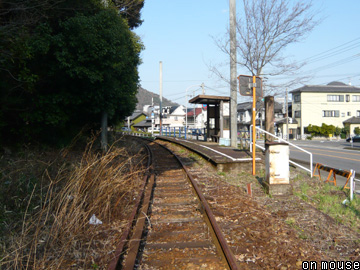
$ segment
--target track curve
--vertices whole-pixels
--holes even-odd
[[[121,247],[123,255],[118,257],[116,264],[112,263],[108,269],[238,269],[235,258],[226,242],[204,197],[189,173],[175,154],[165,147],[155,142],[148,142],[146,146],[150,149],[152,160],[152,167],[146,183],[145,191],[138,209],[137,219],[133,223],[132,233],[126,244]]]

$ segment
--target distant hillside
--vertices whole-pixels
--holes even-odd
[[[152,97],[153,99],[154,105],[160,106],[160,97],[159,95],[152,92],[146,90],[141,87],[138,89],[138,93],[137,96],[138,102],[136,108],[138,110],[142,110],[144,105],[151,105],[152,101]],[[162,106],[179,106],[179,104],[177,103],[175,103],[163,97],[162,100]]]

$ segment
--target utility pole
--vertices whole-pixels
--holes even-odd
[[[289,140],[289,122],[288,107],[288,91],[286,87],[286,92],[285,99],[286,109],[285,107],[286,111],[286,136],[288,142]]]
[[[160,136],[162,136],[162,92],[163,88],[162,81],[162,61],[160,61],[160,115],[159,113],[160,120],[159,118],[160,122]]]
[[[231,141],[231,146],[237,148],[237,87],[236,54],[236,0],[229,0],[230,2],[230,60],[230,99],[231,97],[230,106],[230,113],[231,117],[230,118],[231,128],[230,126],[231,134],[230,133]]]
[[[205,95],[204,83],[201,84],[202,90],[202,95]]]
[[[107,112],[103,111],[102,113],[101,124],[101,147],[103,151],[103,152],[107,152],[108,148],[108,140],[107,135],[108,137],[107,130],[108,120],[108,116]]]
[[[151,121],[151,131],[152,129],[151,133],[153,137],[154,131],[154,120],[155,122],[154,113],[154,109],[153,96],[152,98],[152,106]]]

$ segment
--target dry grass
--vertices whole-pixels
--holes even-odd
[[[47,179],[48,184],[42,197],[40,204],[36,207],[38,211],[29,215],[30,207],[34,208],[31,202],[36,194],[36,184],[31,192],[29,198],[21,228],[8,237],[7,249],[3,253],[0,264],[1,269],[105,269],[120,236],[123,228],[126,224],[126,217],[132,209],[131,205],[136,197],[139,187],[142,183],[142,176],[144,172],[143,161],[144,155],[140,153],[134,155],[123,148],[113,147],[104,155],[93,151],[91,142],[85,151],[80,162],[69,170],[62,166],[53,180],[49,174],[43,174]],[[100,225],[89,225],[89,219],[94,214],[104,223]]]

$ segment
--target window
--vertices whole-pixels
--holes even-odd
[[[339,110],[324,110],[323,113],[323,117],[339,117]]]
[[[351,116],[351,112],[347,112],[347,116]]]
[[[330,102],[344,102],[344,95],[327,95],[327,101]]]
[[[360,111],[357,111],[356,114],[357,117],[360,117]]]
[[[244,113],[240,113],[240,122],[246,121],[244,119]]]
[[[346,102],[350,102],[350,95],[346,95]]]
[[[352,101],[355,102],[360,102],[360,95],[352,95]]]
[[[295,118],[300,118],[301,116],[301,111],[295,111]]]
[[[301,101],[300,96],[300,94],[296,94],[298,95],[294,95],[294,102],[297,103]]]

